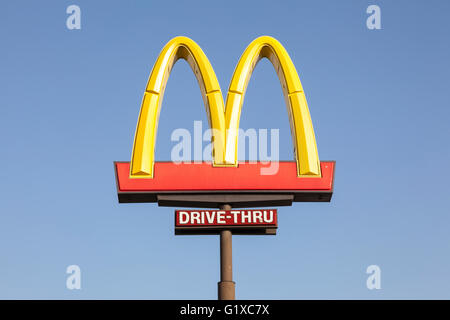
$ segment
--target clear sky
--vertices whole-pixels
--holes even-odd
[[[307,98],[315,130],[320,160],[336,160],[335,190],[331,203],[301,203],[279,208],[279,227],[277,236],[233,236],[234,277],[238,299],[333,299],[450,298],[449,138],[450,2],[446,1],[151,1],[6,1],[0,5],[0,298],[123,299],[216,299],[219,276],[219,236],[174,236],[173,209],[150,204],[118,204],[112,161],[129,161],[141,99],[149,73],[163,45],[176,35],[186,35],[198,43],[208,56],[225,92],[239,57],[248,44],[261,34],[275,37],[285,46],[298,70]],[[241,119],[241,128],[280,128],[280,160],[294,160],[289,125],[281,87],[270,63],[266,59],[258,65],[249,84]],[[174,143],[169,138],[175,128],[193,129],[193,120],[207,121],[200,92],[189,66],[182,60],[175,66],[168,84],[162,108],[156,150],[156,160],[168,160]],[[66,8],[73,3],[81,7],[81,30],[66,29]],[[66,289],[66,267],[74,264],[81,267],[81,290]],[[381,290],[366,289],[366,268],[374,264],[381,268]],[[381,30],[368,30],[366,8],[373,3],[381,7]]]

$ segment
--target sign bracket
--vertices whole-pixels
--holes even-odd
[[[235,208],[268,207],[291,206],[294,199],[294,194],[235,194],[210,193],[208,194],[159,194],[156,196],[158,205],[166,207],[180,207],[203,208],[220,208],[225,203]]]

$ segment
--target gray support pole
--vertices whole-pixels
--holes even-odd
[[[232,232],[229,230],[222,230],[220,233],[220,258],[221,280],[218,284],[218,300],[235,300],[235,283],[232,279]],[[231,206],[227,204],[220,206],[220,210],[231,210]]]

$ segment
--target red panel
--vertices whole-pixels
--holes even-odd
[[[225,226],[277,226],[277,209],[261,209],[257,210],[253,209],[254,210],[175,210],[175,227],[192,227]]]
[[[129,163],[117,161],[116,166],[119,191],[123,192],[140,191],[144,192],[165,191],[215,191],[264,190],[272,190],[281,191],[286,190],[317,191],[332,191],[333,171],[335,162],[321,162],[322,178],[297,177],[296,162],[278,162],[279,168],[275,175],[261,175],[261,169],[269,166],[265,163],[240,163],[238,167],[213,167],[210,162],[176,164],[172,162],[156,162],[154,169],[154,178],[150,179],[146,178],[129,179]]]

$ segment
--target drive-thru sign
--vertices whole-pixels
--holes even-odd
[[[176,210],[175,215],[175,234],[221,234],[221,281],[219,285],[219,299],[234,299],[234,284],[231,272],[231,234],[275,234],[277,226],[277,213],[276,209],[234,210],[240,208],[286,206],[296,202],[329,202],[332,196],[335,161],[319,161],[314,131],[305,95],[295,67],[283,46],[274,38],[264,36],[256,39],[246,48],[237,65],[231,81],[225,102],[213,68],[201,48],[189,38],[177,37],[168,42],[161,52],[153,68],[144,93],[135,135],[130,162],[114,162],[118,196],[120,203],[156,202],[161,206],[204,208],[218,208],[222,210]],[[281,83],[289,118],[295,157],[294,161],[276,161],[278,171],[263,175],[263,168],[268,166],[268,162],[237,162],[239,122],[247,85],[258,61],[263,58],[269,59],[274,67]],[[187,61],[198,81],[212,132],[212,153],[210,162],[192,163],[154,162],[154,151],[160,111],[166,84],[173,66],[179,58]]]
[[[234,234],[275,234],[277,226],[277,209],[260,209],[256,210],[175,210],[175,234],[217,234],[217,230],[231,228]]]

